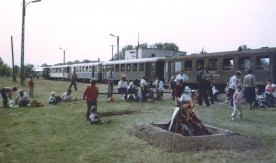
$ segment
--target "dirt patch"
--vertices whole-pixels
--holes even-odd
[[[252,150],[260,147],[261,143],[259,141],[237,133],[234,133],[228,130],[220,131],[214,133],[215,130],[211,129],[212,135],[204,136],[187,136],[187,137],[165,130],[155,125],[147,125],[135,125],[131,130],[130,128],[129,133],[138,137],[146,141],[150,144],[156,147],[164,149],[167,151],[172,152],[196,151],[220,150],[228,150],[239,152],[248,150]],[[206,126],[209,129],[210,128]]]

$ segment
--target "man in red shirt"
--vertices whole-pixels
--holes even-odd
[[[29,94],[31,98],[34,98],[34,86],[33,77],[31,74],[28,81],[28,83],[30,94]]]
[[[90,110],[92,106],[97,106],[97,99],[99,92],[98,88],[96,86],[96,81],[95,79],[91,79],[90,82],[91,85],[86,87],[86,89],[84,91],[83,95],[83,99],[86,100],[87,106],[87,119],[89,122]]]

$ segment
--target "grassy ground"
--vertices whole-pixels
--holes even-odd
[[[260,149],[238,153],[231,151],[222,151],[169,153],[164,150],[153,147],[145,142],[133,136],[129,135],[128,131],[133,125],[138,123],[165,122],[169,121],[173,111],[173,101],[169,99],[169,95],[166,94],[163,101],[155,101],[154,103],[124,102],[121,95],[117,95],[114,103],[105,102],[107,95],[100,95],[98,102],[98,111],[107,116],[102,116],[103,120],[111,120],[111,124],[99,125],[91,125],[86,120],[86,105],[83,100],[67,103],[62,103],[56,106],[48,106],[47,101],[51,91],[55,91],[57,95],[63,93],[69,85],[69,81],[50,81],[41,79],[35,81],[35,100],[45,103],[45,107],[31,107],[11,109],[6,109],[0,108],[0,162],[65,162],[153,162],[250,162],[276,162],[275,149],[276,151],[276,108],[272,108],[252,111],[248,110],[244,110],[244,120],[239,120],[231,121],[230,116],[231,111],[228,106],[222,103],[217,103],[208,108],[200,106],[196,107],[196,115],[204,122],[219,127],[227,129],[258,139],[262,140],[262,145]],[[0,78],[0,87],[7,86],[16,86],[25,90],[29,89],[25,86],[21,87],[19,82],[12,82],[12,79]],[[73,95],[81,100],[84,87],[88,83],[78,83],[78,91],[73,91]],[[101,92],[106,92],[106,85],[102,84],[97,84]]]

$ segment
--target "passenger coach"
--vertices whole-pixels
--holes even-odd
[[[76,64],[70,65],[71,69],[71,75],[75,70],[78,77],[79,80],[84,81],[88,81],[92,78],[94,78],[96,81],[101,82],[102,80],[102,62],[95,62],[91,63],[86,63]]]
[[[149,81],[153,81],[158,77],[164,80],[164,74],[165,58],[163,57],[159,57],[157,58],[145,58],[141,59],[123,60],[104,62],[103,65],[103,80],[107,80],[106,76],[106,72],[109,71],[110,67],[112,66],[114,71],[116,74],[116,81],[119,81],[122,76],[125,76],[127,80],[131,80],[140,79],[143,77],[141,76],[147,76],[149,80]]]
[[[165,78],[169,80],[172,75],[175,76],[183,69],[190,78],[187,82],[193,87],[196,87],[196,75],[199,70],[199,66],[208,66],[210,71],[213,73],[214,84],[222,89],[224,88],[229,81],[229,78],[238,70],[242,72],[242,77],[246,74],[246,70],[251,69],[253,70],[253,73],[256,77],[256,81],[258,86],[262,87],[267,83],[265,83],[267,78],[271,78],[276,83],[276,78],[275,74],[276,70],[276,48],[263,48],[261,49],[247,50],[243,51],[239,51],[219,52],[215,53],[195,54],[177,57],[170,57],[166,59],[165,74]]]

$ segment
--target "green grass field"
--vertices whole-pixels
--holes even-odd
[[[0,108],[0,162],[22,162],[26,163],[39,162],[43,163],[56,162],[102,162],[106,163],[111,162],[154,162],[158,163],[163,162],[269,162],[276,162],[276,123],[275,119],[276,113],[276,108],[272,108],[257,110],[244,110],[244,119],[232,121],[230,117],[231,111],[229,107],[223,103],[218,103],[207,108],[203,106],[196,106],[196,116],[205,123],[237,132],[247,136],[261,140],[262,146],[256,150],[251,150],[239,153],[231,151],[210,151],[206,152],[200,151],[194,152],[170,153],[165,150],[156,148],[148,144],[140,139],[129,134],[128,130],[135,124],[156,122],[154,123],[169,122],[174,108],[174,103],[166,93],[163,101],[156,101],[152,103],[128,102],[124,102],[121,95],[116,95],[115,103],[106,102],[106,95],[100,95],[98,99],[98,112],[105,113],[101,118],[104,120],[111,120],[111,124],[91,125],[86,119],[86,103],[82,100],[65,103],[56,106],[48,105],[47,101],[51,91],[61,94],[66,90],[70,83],[67,81],[52,81],[40,79],[35,81],[35,100],[45,103],[45,107],[30,107],[10,109]],[[12,79],[0,78],[0,87],[7,86],[16,86],[21,89],[28,90],[27,86],[20,87],[19,78],[17,82],[12,82]],[[83,91],[87,83],[78,83],[78,91],[73,91],[73,95],[81,100]],[[99,88],[100,92],[106,92],[107,85],[103,84],[96,84]]]

